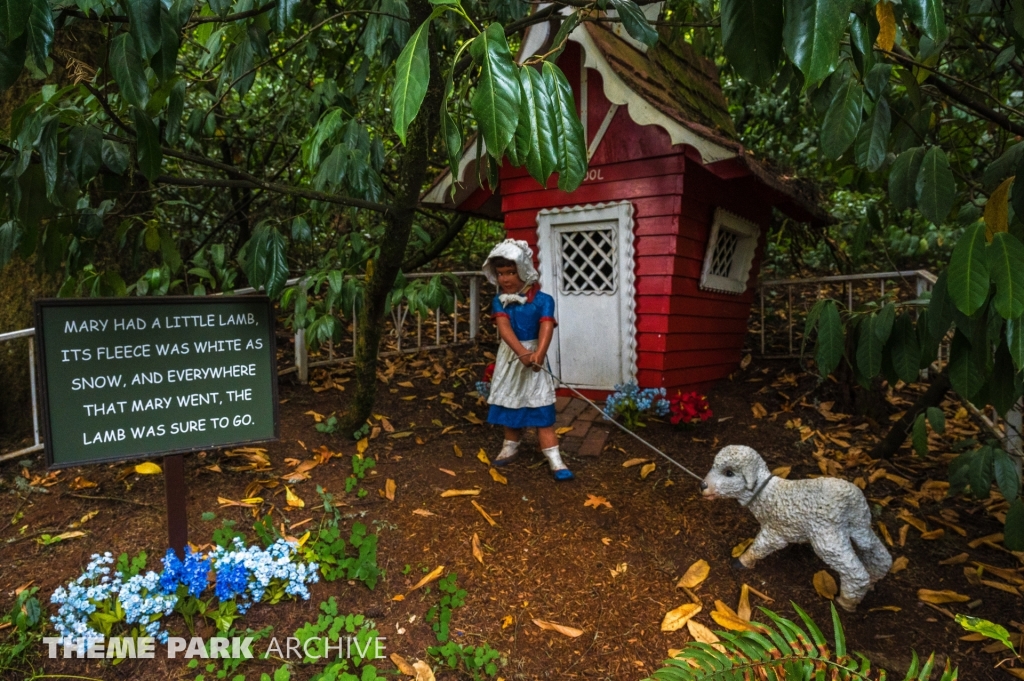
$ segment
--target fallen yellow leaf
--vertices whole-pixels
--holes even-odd
[[[515,619],[510,615],[506,615],[502,620],[501,624],[501,628],[504,629],[512,625]]]
[[[813,585],[817,593],[822,597],[831,600],[835,597],[838,592],[838,588],[834,579],[827,571],[823,570],[816,573],[813,578]]]
[[[719,644],[720,639],[709,629],[704,625],[691,618],[687,623],[687,627],[691,635],[696,640],[700,642],[710,644],[716,647],[719,651],[724,651],[724,647]]]
[[[150,475],[163,473],[159,465],[152,462],[145,462],[139,464],[134,467],[135,472],[142,475]]]
[[[946,559],[938,561],[938,565],[952,565],[961,564],[965,562],[969,559],[969,554],[965,552],[961,553]]]
[[[899,612],[903,609],[898,606],[890,605],[880,606],[869,609],[869,612],[884,611],[895,612]]]
[[[905,556],[900,556],[894,560],[890,569],[890,573],[894,574],[900,572],[908,567],[909,561]]]
[[[482,547],[477,533],[474,533],[472,537],[471,545],[474,558],[482,565],[484,564]]]
[[[456,456],[461,458],[463,456],[463,452],[462,451],[457,444],[453,444],[453,450]]]
[[[427,517],[432,516],[436,516],[436,514],[425,509],[419,509],[419,508],[412,511],[412,513],[418,515]]]
[[[750,587],[744,583],[741,588],[741,593],[736,612],[737,616],[744,621],[750,621],[752,610],[749,600]]]
[[[393,596],[391,600],[397,602],[405,600],[405,596],[401,594],[395,594],[397,595]]]
[[[784,466],[780,467],[777,467],[770,472],[777,477],[786,479],[790,474],[791,470],[791,466]]]
[[[687,570],[677,584],[677,588],[687,588],[694,589],[706,579],[710,572],[710,567],[706,560],[700,559],[692,564]]]
[[[982,579],[979,583],[1014,595],[1021,595],[1021,592],[1017,590],[1014,586],[1000,582]]]
[[[724,628],[733,631],[754,631],[755,627],[749,622],[744,620],[733,614],[719,610],[715,610],[710,613],[711,618],[717,623]]]
[[[490,461],[484,449],[481,448],[477,454],[478,461],[479,460],[486,465],[490,465]]]
[[[666,613],[661,624],[661,630],[667,632],[675,631],[680,629],[685,626],[690,619],[702,611],[702,605],[691,603],[686,603]]]
[[[501,484],[507,484],[507,478],[501,474],[493,467],[489,469],[489,473],[493,480]]]
[[[290,489],[292,488],[285,486],[286,496],[286,502],[287,506],[295,508],[302,508],[306,505],[303,500]]]
[[[762,418],[767,415],[767,411],[760,402],[755,402],[751,408],[754,418],[758,419]]]
[[[319,423],[323,421],[324,415],[311,410],[304,413],[304,415],[310,415],[314,417],[315,423]]]
[[[362,456],[367,449],[369,443],[368,438],[364,437],[357,442],[357,453]]]
[[[385,497],[390,501],[394,501],[396,489],[396,484],[393,479],[387,478],[385,486]]]
[[[630,467],[644,463],[648,461],[648,459],[642,458],[635,458],[625,461],[622,465],[622,467]]]
[[[413,681],[435,681],[435,677],[431,668],[427,662],[419,660],[412,665],[417,672]]]
[[[557,435],[562,435],[571,431],[575,428],[571,426],[567,426],[565,427],[561,427],[555,430]]]
[[[753,542],[753,538],[749,538],[742,541],[740,543],[733,547],[731,553],[732,557],[736,558],[740,557]]]
[[[402,381],[404,382],[399,382],[395,384],[398,386],[408,388],[412,388],[416,386],[410,381]]]
[[[922,533],[920,538],[927,540],[933,540],[941,538],[944,536],[944,529],[940,528],[931,531]]]
[[[479,495],[481,489],[459,490],[451,489],[453,490],[447,490],[441,493],[440,497],[445,498],[459,496],[474,496]]]
[[[442,564],[425,576],[410,589],[409,592],[414,591],[434,581],[440,577],[444,570],[444,566]]]
[[[612,506],[608,500],[601,496],[596,496],[588,493],[588,499],[584,503],[584,507],[591,506],[596,509],[603,505],[610,509]]]
[[[970,600],[969,596],[961,594],[951,590],[932,590],[923,588],[918,590],[918,599],[924,602],[934,604],[940,604],[958,602],[966,602]]]
[[[492,526],[496,526],[496,522],[475,500],[471,500],[472,505],[476,508],[488,523]]]
[[[651,473],[656,469],[656,463],[652,462],[643,466],[640,471],[640,475],[641,479],[644,479]]]
[[[546,630],[555,631],[569,637],[575,638],[583,634],[583,631],[578,629],[538,619],[532,619],[533,623],[542,629]]]
[[[390,658],[401,673],[410,676],[416,676],[416,670],[401,656],[396,653],[391,653]]]

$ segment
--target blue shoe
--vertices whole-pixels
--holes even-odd
[[[503,459],[495,459],[493,462],[493,466],[499,468],[510,464],[516,461],[520,457],[520,453],[517,449],[516,453],[510,456]]]
[[[568,469],[561,469],[553,472],[554,479],[557,481],[569,481],[575,479],[574,474]]]

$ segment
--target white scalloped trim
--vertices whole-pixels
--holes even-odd
[[[537,253],[542,286],[542,290],[553,291],[556,286],[553,267],[544,268],[545,258],[557,261],[549,254],[552,223],[548,220],[542,220],[543,216],[574,214],[597,211],[607,212],[607,216],[598,219],[619,219],[617,240],[620,250],[617,263],[621,276],[619,298],[622,327],[620,333],[625,333],[621,363],[622,382],[635,381],[637,373],[636,295],[635,287],[634,207],[631,201],[622,201],[541,209],[537,214]],[[560,357],[554,369],[560,376]]]

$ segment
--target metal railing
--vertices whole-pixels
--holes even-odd
[[[443,316],[440,309],[435,310],[435,322],[434,344],[423,346],[424,321],[417,313],[416,336],[416,345],[403,347],[404,326],[409,312],[409,305],[399,305],[392,309],[393,331],[398,350],[381,352],[379,358],[473,344],[479,331],[480,311],[480,279],[484,276],[479,271],[461,271],[446,273],[416,273],[404,275],[407,279],[428,278],[441,274],[449,275],[468,282],[468,299],[460,303],[457,295],[451,319],[451,332],[450,341],[445,340],[446,334],[442,334]],[[35,355],[35,327],[0,334],[0,343],[27,338],[33,426],[33,445],[18,450],[0,454],[0,462],[43,450],[44,446],[40,430]],[[309,363],[309,355],[305,340],[305,329],[297,329],[294,335],[295,341],[294,366],[278,371],[279,376],[297,372],[300,381],[308,383],[308,372],[310,368],[352,361],[352,356],[336,356],[333,341],[327,344],[328,358]],[[459,341],[459,306],[468,307],[465,314],[467,318],[466,338]],[[353,355],[357,339],[357,323],[355,308],[353,312],[352,335]],[[233,290],[232,295],[244,295],[258,293],[252,286]],[[303,281],[303,277],[288,279],[285,286],[293,286]]]
[[[760,325],[759,332],[762,357],[785,358],[797,358],[803,355],[795,350],[794,324],[797,317],[805,317],[809,310],[794,306],[793,289],[814,286],[817,290],[817,298],[821,298],[828,289],[839,289],[840,295],[845,294],[848,309],[853,309],[856,298],[864,295],[866,287],[857,285],[877,281],[879,285],[880,298],[885,296],[888,282],[890,291],[895,288],[901,291],[905,288],[912,288],[914,296],[919,298],[937,281],[937,277],[927,270],[899,271],[829,276],[798,279],[778,279],[759,282],[760,306]],[[787,325],[788,353],[771,353],[767,345],[768,321],[766,314],[766,300],[772,289],[785,289],[785,318]]]

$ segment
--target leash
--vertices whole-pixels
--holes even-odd
[[[587,397],[571,386],[567,384],[545,367],[535,363],[531,366],[535,366],[546,373],[560,385],[570,391],[576,396],[582,399],[601,414],[603,420],[611,423],[625,433],[629,435],[674,465],[699,482],[703,482],[703,478],[681,464],[621,424],[612,419],[608,419],[601,408]],[[511,361],[519,361],[518,358]]]

